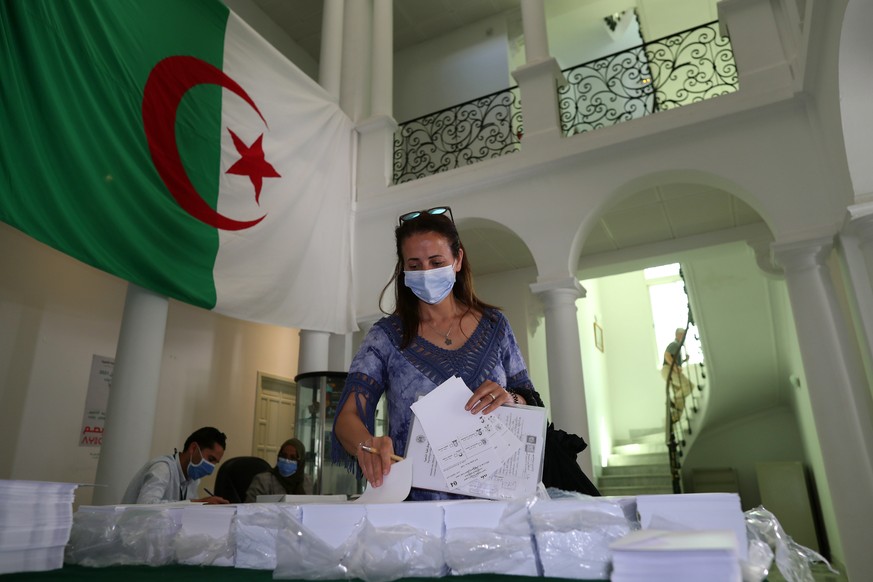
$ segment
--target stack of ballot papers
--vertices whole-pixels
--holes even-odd
[[[70,535],[72,524],[74,492],[78,484],[29,481],[0,480],[0,573],[52,570],[63,567],[64,549]]]
[[[699,530],[729,530],[734,532],[740,558],[744,560],[748,557],[748,540],[744,515],[739,496],[735,493],[693,493],[675,495],[641,495],[637,497],[637,508],[642,529],[652,529],[676,531]]]
[[[612,582],[742,582],[737,540],[733,532],[729,530],[689,531],[668,531],[649,529],[633,532],[610,545],[613,555],[613,570],[610,578]]]

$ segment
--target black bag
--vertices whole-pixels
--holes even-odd
[[[587,447],[587,443],[579,436],[555,428],[552,422],[547,425],[544,458],[544,462],[542,482],[547,487],[551,487],[567,491],[573,491],[592,496],[601,496],[600,492],[584,473],[576,461],[577,455]]]

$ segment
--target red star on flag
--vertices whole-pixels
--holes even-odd
[[[230,167],[225,173],[245,176],[249,177],[255,189],[256,199],[258,203],[262,186],[263,178],[276,177],[281,177],[272,165],[266,161],[262,145],[263,133],[259,136],[251,146],[247,146],[233,131],[228,129],[236,148],[241,158]]]

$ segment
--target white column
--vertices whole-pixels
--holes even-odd
[[[371,24],[372,14],[370,2],[355,0],[346,4],[344,15],[340,96],[340,105],[343,110],[355,123],[369,117],[369,108],[371,65]]]
[[[562,138],[557,92],[557,87],[566,83],[557,61],[549,56],[545,14],[543,0],[521,0],[522,19],[525,41],[526,63],[511,73],[518,84],[520,94],[524,134],[522,140],[522,149],[529,147],[537,147],[544,142],[556,142]]]
[[[840,251],[847,273],[856,317],[860,322],[863,338],[863,350],[868,380],[873,384],[873,204],[849,206],[846,226],[840,234]]]
[[[372,73],[370,80],[370,116],[358,124],[359,142],[357,172],[357,187],[358,199],[362,200],[385,192],[388,187],[393,181],[393,164],[394,136],[397,126],[393,116],[393,0],[373,0],[371,53]]]
[[[328,370],[335,372],[343,372],[348,371],[351,362],[352,352],[352,332],[345,334],[330,334],[329,342],[328,365]]]
[[[544,307],[551,416],[556,428],[580,435],[586,442],[590,442],[587,408],[585,397],[577,313],[575,301],[585,295],[585,291],[576,279],[572,277],[563,280],[531,284],[530,289],[542,300]],[[576,461],[587,475],[594,476],[590,449],[586,449]]]
[[[321,372],[329,370],[330,337],[332,335],[328,332],[309,330],[300,330],[299,334],[300,340],[299,345],[298,374],[313,372]]]
[[[168,299],[129,282],[124,308],[107,408],[103,439],[95,480],[98,485],[94,490],[93,501],[95,505],[116,504],[120,502],[130,480],[145,461],[150,458],[168,310]]]
[[[319,83],[338,103],[340,99],[341,73],[343,38],[343,26],[344,0],[324,0],[320,57],[319,62]]]
[[[521,9],[525,48],[526,63],[530,64],[549,58],[548,40],[544,4],[544,0],[521,0]]]
[[[371,100],[371,116],[393,116],[393,9],[392,0],[374,0],[372,38],[373,48],[372,59]]]
[[[849,579],[863,578],[873,570],[873,556],[865,534],[873,521],[873,504],[870,499],[873,483],[873,406],[870,390],[862,371],[857,345],[846,324],[826,262],[832,249],[832,239],[828,237],[815,240],[773,245],[775,259],[783,267],[805,370],[811,407],[822,453]]]

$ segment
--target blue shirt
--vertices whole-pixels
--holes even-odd
[[[391,315],[374,324],[352,362],[343,392],[337,405],[337,411],[341,410],[351,394],[359,395],[357,402],[358,414],[370,432],[374,432],[376,405],[384,393],[387,400],[389,427],[388,435],[392,438],[395,453],[404,456],[413,417],[410,405],[452,376],[459,376],[472,391],[488,379],[521,395],[528,404],[543,406],[533,387],[518,345],[506,318],[499,310],[489,309],[484,312],[476,329],[462,346],[455,350],[446,350],[417,335],[405,349],[401,350],[402,328],[399,316]],[[464,498],[457,495],[413,488],[409,500]],[[347,454],[334,435],[332,455],[333,460],[354,468],[356,460]]]

